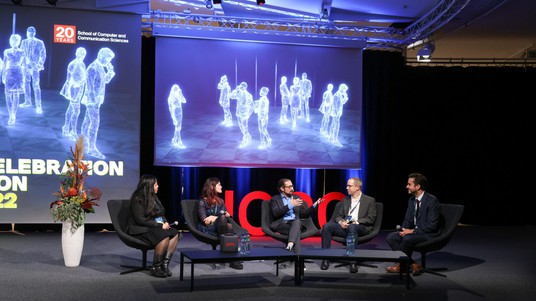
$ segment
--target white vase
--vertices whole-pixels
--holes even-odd
[[[63,222],[62,231],[62,249],[64,260],[65,266],[70,267],[74,267],[79,266],[81,258],[83,248],[84,240],[84,225],[81,225],[73,234],[71,230],[72,226],[71,220]]]

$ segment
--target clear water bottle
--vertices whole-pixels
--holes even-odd
[[[250,248],[251,240],[250,235],[249,233],[245,233],[244,236],[245,243],[244,246],[245,250],[244,253],[245,255],[249,255],[250,253]]]
[[[356,238],[354,233],[349,233],[346,239],[346,255],[353,255],[355,252],[355,248]]]
[[[239,247],[238,249],[240,254],[242,255],[246,255],[246,234],[242,234],[240,237],[239,243]]]

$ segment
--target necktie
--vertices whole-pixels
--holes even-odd
[[[420,206],[420,202],[417,198],[415,201],[415,207],[414,222],[416,224],[417,217],[419,212]]]

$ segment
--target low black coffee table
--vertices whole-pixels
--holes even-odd
[[[298,257],[295,253],[286,250],[282,248],[252,248],[250,255],[242,255],[239,253],[224,253],[218,250],[182,250],[180,257],[180,280],[183,280],[185,258],[189,259],[191,263],[191,279],[190,288],[193,292],[194,284],[194,268],[195,264],[204,263],[226,263],[236,261],[270,260],[275,260],[276,263],[284,261],[293,261],[295,269],[294,274],[295,280],[295,284],[299,284],[298,280],[300,275]],[[276,276],[279,276],[279,264],[276,265]]]
[[[313,248],[302,248],[299,257],[299,272],[294,276],[298,279],[297,283],[300,284],[303,282],[304,274],[304,262],[308,259],[339,261],[353,261],[351,260],[360,261],[393,262],[401,263],[400,275],[401,279],[405,273],[406,275],[406,288],[410,289],[409,259],[406,254],[400,251],[382,250],[375,250],[357,249],[353,255],[348,256],[345,249],[337,249],[333,248],[329,249]]]

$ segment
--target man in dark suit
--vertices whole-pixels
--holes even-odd
[[[387,243],[389,244],[392,250],[399,250],[405,253],[410,259],[411,264],[410,267],[414,275],[420,275],[422,272],[422,266],[414,261],[412,258],[413,251],[416,244],[433,238],[440,234],[440,204],[438,199],[433,195],[426,191],[427,180],[425,176],[419,173],[413,173],[408,176],[408,180],[406,188],[411,196],[408,201],[408,205],[400,231],[390,233],[386,238]],[[400,263],[395,265],[387,267],[387,271],[391,273],[400,273]]]
[[[375,199],[362,193],[361,189],[362,185],[362,181],[356,177],[348,179],[346,188],[349,195],[342,200],[343,204],[337,214],[335,221],[331,221],[325,224],[321,231],[322,237],[322,248],[330,248],[333,235],[344,237],[351,233],[355,236],[357,242],[358,237],[369,233],[373,230],[373,226],[377,216]],[[321,266],[322,271],[329,269],[329,260],[323,260]],[[350,265],[350,272],[357,273],[357,264],[353,261]]]
[[[273,217],[273,221],[270,226],[273,231],[288,235],[288,241],[286,249],[299,254],[300,248],[300,243],[302,227],[301,219],[310,217],[312,211],[316,209],[323,199],[319,199],[314,203],[312,207],[308,207],[306,202],[303,201],[299,196],[294,194],[294,187],[290,179],[283,178],[278,181],[278,188],[279,194],[272,196],[270,203],[270,211]]]

